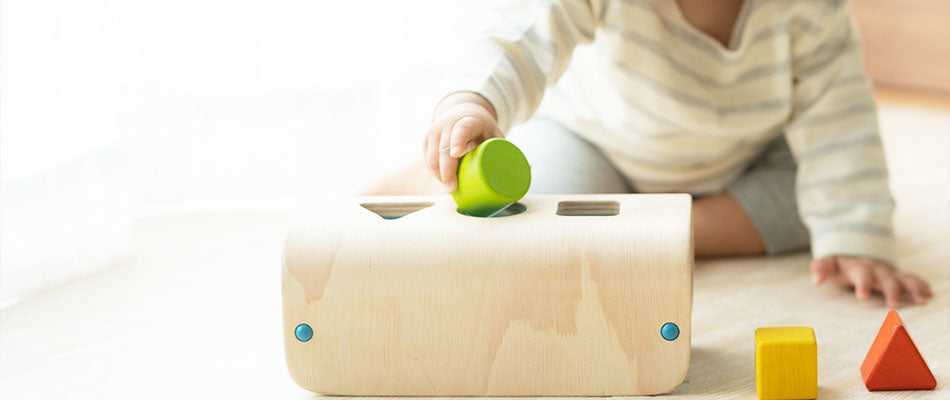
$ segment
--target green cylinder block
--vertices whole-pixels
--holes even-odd
[[[531,181],[530,168],[524,154],[511,142],[497,137],[485,141],[461,159],[458,171],[458,188],[452,195],[461,213],[468,215],[482,217],[490,217],[522,198],[528,190]]]

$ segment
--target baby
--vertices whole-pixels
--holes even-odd
[[[920,277],[896,269],[892,219],[894,202],[889,192],[872,88],[862,69],[858,30],[849,13],[849,2],[832,0],[541,0],[529,24],[506,21],[497,24],[454,75],[425,138],[424,150],[428,168],[450,193],[456,189],[459,158],[488,138],[501,137],[517,124],[510,137],[525,153],[532,166],[532,193],[688,192],[694,195],[693,220],[697,256],[772,254],[812,248],[811,276],[815,285],[827,280],[854,289],[857,300],[866,300],[872,291],[883,293],[887,306],[898,307],[905,292],[915,304],[931,298],[930,286]]]

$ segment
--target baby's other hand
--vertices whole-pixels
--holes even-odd
[[[436,116],[426,135],[423,145],[427,166],[436,178],[443,183],[446,192],[453,193],[457,187],[457,171],[460,158],[486,139],[503,136],[497,126],[493,107],[480,95],[470,92],[459,92],[444,99],[437,108]]]
[[[872,291],[881,292],[884,296],[886,305],[891,308],[898,308],[901,303],[902,294],[907,291],[915,304],[925,303],[933,295],[927,282],[917,275],[901,272],[891,264],[874,259],[863,257],[841,256],[829,256],[814,260],[809,264],[813,283],[817,285],[829,279],[838,285],[844,287],[854,287],[856,298],[860,301],[866,300]]]

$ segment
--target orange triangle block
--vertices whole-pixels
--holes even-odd
[[[906,330],[896,311],[891,310],[888,314],[860,368],[863,379],[867,388],[872,391],[887,390],[935,389],[936,380]]]

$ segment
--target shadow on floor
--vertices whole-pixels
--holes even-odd
[[[721,352],[706,348],[694,346],[691,351],[690,366],[684,382],[670,393],[670,395],[695,395],[731,397],[748,397],[755,398],[754,363],[754,356],[746,349],[734,349],[728,352]]]

